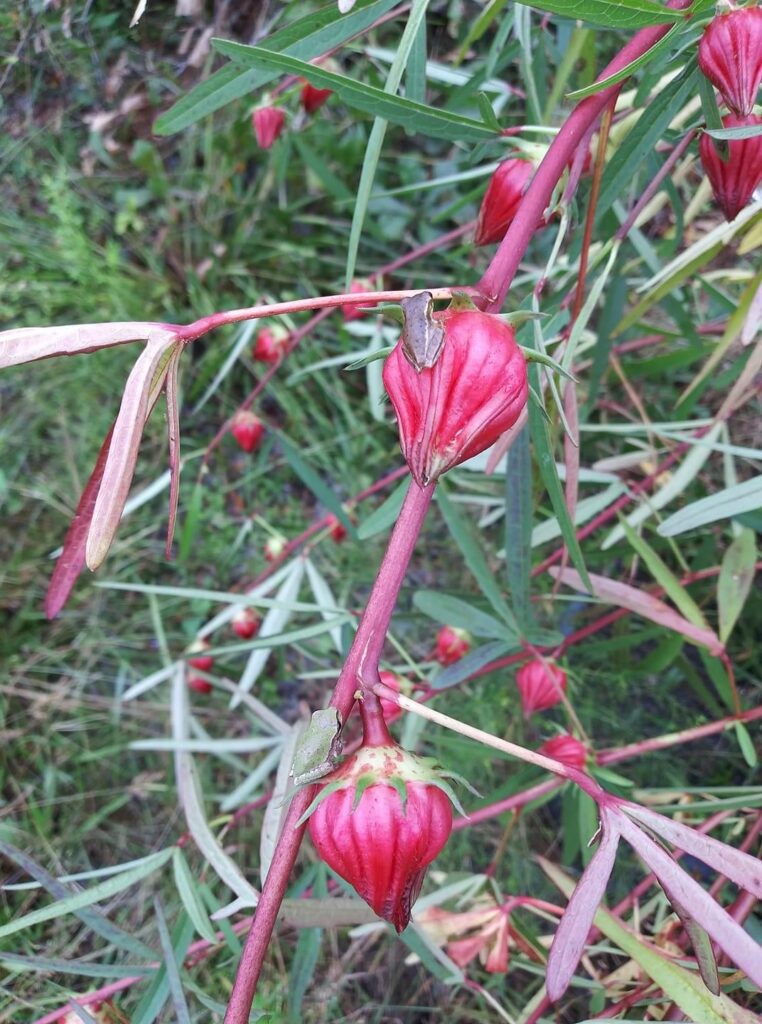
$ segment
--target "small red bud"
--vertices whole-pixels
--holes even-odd
[[[436,660],[444,666],[450,665],[461,659],[469,652],[471,645],[471,637],[467,631],[456,627],[444,626],[439,630],[436,643]]]
[[[212,692],[213,688],[212,684],[208,681],[199,676],[194,675],[190,675],[187,680],[188,689],[189,688],[201,694],[208,694]]]
[[[748,6],[717,15],[706,28],[699,44],[698,53],[698,63],[703,73],[718,90],[729,108],[737,115],[746,116],[752,112],[762,80],[762,6]]]
[[[529,717],[534,712],[548,709],[561,702],[561,692],[566,690],[567,684],[566,672],[558,666],[550,662],[537,659],[526,663],[517,671],[516,680],[524,714]]]
[[[475,245],[480,246],[502,241],[535,172],[535,165],[526,159],[512,158],[501,163],[493,175],[483,198],[478,217],[474,241]]]
[[[400,340],[384,364],[383,381],[397,415],[402,450],[415,481],[423,488],[449,469],[487,449],[516,422],[527,402],[528,388],[526,364],[511,327],[496,317],[476,310],[446,311],[434,314],[434,320],[444,328],[444,342],[434,366],[416,369],[407,358]]]
[[[306,81],[301,92],[301,100],[302,106],[307,114],[312,114],[322,106],[332,94],[332,90],[318,88]]]
[[[201,671],[208,671],[214,666],[214,657],[208,654],[202,653],[209,650],[211,645],[205,638],[197,638],[187,649],[186,653],[190,654],[194,656],[187,659],[188,665]]]
[[[257,447],[263,436],[265,429],[263,424],[255,414],[247,410],[241,410],[235,414],[231,423],[230,431],[239,445],[245,452],[250,453]]]
[[[540,753],[575,768],[583,769],[587,761],[587,749],[577,738],[569,734],[562,734],[545,741],[539,749]]]
[[[258,145],[264,149],[269,149],[281,134],[285,121],[285,114],[280,108],[265,106],[255,110],[252,115],[252,123]]]
[[[342,314],[345,322],[350,322],[354,320],[363,318],[368,315],[367,308],[377,306],[376,302],[365,302],[362,306],[351,303],[345,303],[341,305]],[[356,293],[367,292],[372,290],[370,283],[366,281],[354,280],[350,287],[350,293]]]
[[[289,342],[289,334],[276,328],[263,327],[259,332],[252,350],[252,356],[255,360],[271,364],[279,363]]]
[[[439,778],[424,760],[393,745],[369,746],[365,745],[324,780],[323,795],[309,819],[310,837],[320,857],[355,889],[377,914],[402,932],[409,922],[412,907],[420,891],[427,868],[446,844],[452,828],[452,810],[449,798],[439,785]]]
[[[708,134],[702,134],[698,144],[701,162],[710,180],[715,198],[722,209],[728,221],[732,221],[747,204],[762,179],[762,134],[743,139],[727,139],[728,153],[727,161],[722,160],[713,139]],[[742,117],[730,113],[722,118],[724,128],[735,128],[747,126],[762,126],[762,117],[752,114]]]
[[[271,536],[266,542],[264,546],[264,555],[267,561],[272,562],[276,561],[282,554],[286,546],[286,542],[285,538],[278,536]]]
[[[394,701],[381,697],[379,698],[384,719],[388,726],[402,714],[402,709]],[[395,673],[387,670],[382,670],[379,674],[380,681],[386,686],[393,690],[397,693],[401,692],[402,679]]]
[[[335,515],[331,514],[328,520],[329,533],[334,542],[340,543],[347,537],[347,530],[344,525]]]
[[[259,629],[260,623],[260,618],[256,611],[249,607],[238,609],[231,621],[231,625],[234,632],[242,639],[247,640],[255,636]]]

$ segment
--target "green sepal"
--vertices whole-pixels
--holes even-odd
[[[579,383],[579,379],[570,372],[565,369],[556,361],[551,357],[545,354],[524,346],[519,346],[527,362],[537,362],[550,368],[572,382]]]
[[[385,346],[349,364],[345,365],[342,369],[344,372],[356,370],[364,367],[376,361],[387,358],[393,350],[395,346]]]
[[[450,303],[446,310],[451,313],[466,311],[471,311],[478,310],[470,296],[463,292],[453,291]]]
[[[369,773],[358,778],[355,787],[355,794],[350,813],[354,813],[365,791],[371,786],[380,781]]]
[[[407,798],[407,785],[405,781],[398,776],[391,776],[386,780],[397,792],[401,800],[403,816],[406,816]]]
[[[298,828],[307,821],[321,803],[330,795],[345,786],[345,780],[335,780],[322,786],[320,790],[304,813],[293,827]],[[315,783],[309,783],[306,785],[312,785]]]

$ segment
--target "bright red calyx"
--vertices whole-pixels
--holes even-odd
[[[537,659],[526,663],[517,671],[516,680],[524,714],[528,716],[537,711],[546,710],[561,702],[562,698],[561,694],[567,689],[567,676],[563,669],[551,662]]]
[[[408,361],[400,341],[384,364],[383,379],[397,416],[402,450],[414,479],[423,488],[449,469],[487,449],[516,422],[527,402],[528,390],[526,362],[510,327],[497,317],[477,310],[447,311],[434,314],[434,320],[444,328],[444,342],[434,366],[418,369]]]
[[[264,424],[255,414],[247,410],[241,410],[235,414],[231,423],[230,431],[240,447],[249,454],[258,446],[265,432]]]
[[[588,753],[586,747],[575,737],[569,734],[555,736],[543,743],[538,752],[569,766],[583,770],[587,762]]]
[[[208,641],[202,638],[197,638],[187,649],[187,653],[194,656],[187,658],[187,664],[191,667],[203,671],[210,671],[214,664],[214,657],[204,653],[210,649],[211,645]]]
[[[741,8],[717,15],[707,27],[700,41],[698,51],[698,62],[703,73],[718,90],[730,110],[740,116],[750,115],[754,106],[762,78],[762,6]]]
[[[280,108],[265,106],[255,110],[252,115],[252,123],[258,145],[263,149],[269,149],[281,134],[285,121],[285,114]]]
[[[350,303],[345,303],[341,305],[342,314],[345,322],[350,322],[357,319],[362,319],[368,315],[368,308],[375,307],[377,303],[368,301],[362,305]],[[349,289],[351,293],[359,293],[371,291],[372,289],[368,281],[354,280]]]
[[[255,610],[249,607],[238,609],[231,621],[231,625],[234,632],[242,639],[246,640],[255,636],[259,629],[261,621],[260,617]]]
[[[722,159],[711,136],[702,133],[699,143],[699,151],[702,164],[710,180],[715,198],[722,209],[728,221],[732,221],[747,204],[762,179],[762,134],[743,139],[727,139],[728,153],[727,161]],[[742,117],[730,113],[722,118],[724,128],[755,127],[762,126],[762,117],[752,114]]]
[[[335,515],[331,514],[328,518],[328,523],[329,533],[334,542],[340,543],[347,537],[347,530],[344,525]]]
[[[301,100],[302,106],[307,114],[312,114],[324,104],[332,94],[333,90],[318,88],[306,81],[301,91]]]
[[[461,659],[469,652],[471,645],[471,637],[467,631],[456,627],[444,626],[439,631],[437,635],[435,658],[443,666],[451,665]]]
[[[409,922],[412,907],[420,891],[427,868],[446,844],[452,828],[452,812],[450,798],[441,786],[446,787],[426,761],[393,745],[364,746],[323,781],[324,785],[309,819],[310,837],[321,858],[356,890],[378,915],[402,932]]]
[[[255,360],[271,364],[279,363],[289,342],[289,337],[286,332],[268,327],[263,327],[259,332],[252,350],[252,356]]]
[[[187,685],[189,689],[202,694],[208,694],[212,692],[213,688],[212,684],[208,681],[199,676],[194,675],[190,675],[187,680]]]
[[[478,246],[486,245],[502,241],[535,172],[535,165],[526,159],[512,158],[502,162],[494,173],[483,198],[478,217],[474,243]]]

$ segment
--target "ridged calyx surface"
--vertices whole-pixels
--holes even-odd
[[[582,769],[586,766],[588,753],[587,749],[581,741],[569,734],[555,736],[543,743],[538,752],[569,766]]]
[[[713,192],[728,221],[732,221],[747,204],[755,190],[762,180],[762,134],[743,139],[733,139],[726,142],[728,149],[727,161],[722,159],[713,139],[708,134],[702,134],[699,143],[699,151],[702,164],[711,183]],[[728,128],[757,127],[762,126],[762,117],[751,114],[745,117],[729,114],[722,119],[723,127]]]
[[[255,110],[252,116],[252,122],[258,145],[264,149],[269,149],[281,134],[285,121],[284,111],[275,107],[265,106]]]
[[[752,112],[762,80],[762,6],[741,8],[717,15],[707,27],[699,44],[698,53],[698,62],[703,73],[720,92],[728,107],[737,115],[744,116]]]
[[[380,917],[388,921],[400,932],[407,926],[413,905],[420,891],[427,868],[447,842],[452,828],[452,812],[448,786],[428,762],[393,745],[363,747],[326,778],[309,816],[309,831],[313,844],[323,860],[355,889]]]
[[[567,677],[565,671],[551,662],[538,659],[525,663],[517,672],[516,679],[524,714],[528,716],[535,712],[548,709],[561,702],[562,698],[561,694],[567,689]]]
[[[480,246],[502,241],[535,172],[535,165],[526,159],[511,158],[501,163],[493,175],[481,203],[474,240],[475,245]]]
[[[393,349],[384,366],[383,379],[397,416],[402,450],[412,474],[419,486],[424,487],[449,469],[487,449],[516,422],[527,401],[528,387],[526,363],[510,326],[497,317],[477,310],[449,310],[434,314],[434,321],[444,328],[444,341],[435,365],[421,369],[414,367],[406,356],[401,342]]]

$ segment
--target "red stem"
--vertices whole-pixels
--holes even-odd
[[[363,677],[373,669],[377,672],[378,662],[399,591],[434,491],[433,483],[423,490],[412,480],[353,642],[329,704],[336,709],[345,723],[354,705],[356,691]],[[278,913],[306,826],[297,824],[315,795],[316,786],[307,786],[297,792],[292,801],[279,839],[256,912],[254,925],[249,932],[223,1024],[247,1024],[255,990]]]

